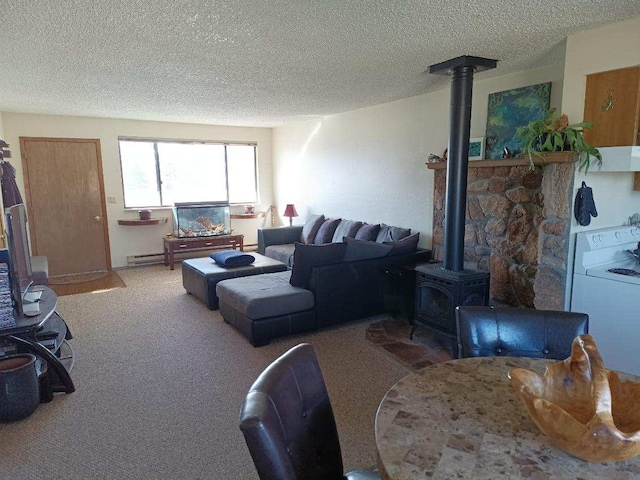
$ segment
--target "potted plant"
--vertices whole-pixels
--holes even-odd
[[[534,168],[532,155],[544,158],[544,152],[555,152],[566,151],[579,155],[579,169],[587,172],[591,164],[592,156],[599,167],[602,163],[602,157],[599,151],[587,143],[583,137],[583,129],[592,127],[592,122],[583,122],[569,125],[567,114],[559,115],[554,107],[547,112],[546,118],[530,122],[527,126],[518,128],[516,138],[523,142],[523,153],[528,154],[531,168]]]

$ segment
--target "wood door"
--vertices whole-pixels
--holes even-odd
[[[111,264],[100,146],[100,140],[85,139],[32,138],[20,137],[32,254],[48,256],[50,277],[111,271]]]
[[[589,144],[596,147],[623,146],[638,145],[638,135],[640,108],[640,67],[627,68],[603,72],[587,76],[584,112],[584,120],[593,122],[593,128],[585,130],[584,137]]]

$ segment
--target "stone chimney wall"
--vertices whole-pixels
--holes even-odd
[[[465,239],[465,269],[490,271],[490,305],[556,310],[563,310],[568,257],[570,220],[575,163],[551,163],[532,170],[527,166],[474,167],[471,162],[468,175]],[[444,256],[444,225],[446,181],[446,169],[435,170],[433,252],[435,259],[442,260]]]

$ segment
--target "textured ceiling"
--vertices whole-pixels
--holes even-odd
[[[27,112],[250,126],[270,126],[358,109],[447,87],[448,78],[425,73],[429,65],[464,54],[500,59],[498,69],[477,75],[482,78],[563,61],[565,36],[640,15],[640,0],[470,0],[464,1],[442,0],[369,1],[345,0],[252,0],[248,1],[166,0],[0,0],[0,111]]]

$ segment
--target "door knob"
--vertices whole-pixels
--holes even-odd
[[[101,217],[99,216],[95,216],[95,220],[98,222],[102,221],[101,220]]]

